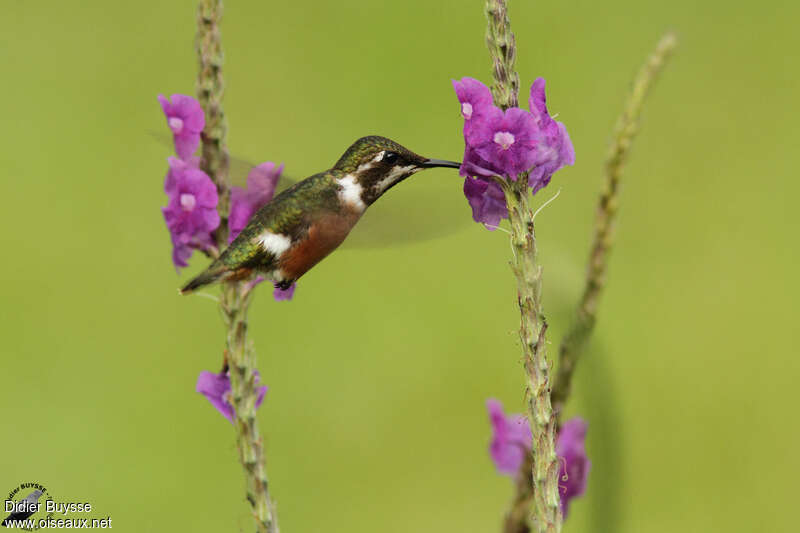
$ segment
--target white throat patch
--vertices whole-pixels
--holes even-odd
[[[341,178],[336,180],[341,189],[338,193],[339,197],[343,203],[361,212],[366,209],[366,205],[362,199],[363,188],[352,174],[348,174]]]

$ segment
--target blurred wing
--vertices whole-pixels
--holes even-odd
[[[348,248],[366,248],[407,244],[441,238],[455,233],[472,225],[471,211],[462,191],[463,180],[454,172],[443,169],[426,171],[414,176],[389,191],[376,202],[368,208],[343,245]]]
[[[233,156],[229,156],[229,180],[232,186],[246,187],[247,177],[250,171],[257,165],[245,160]],[[168,133],[150,131],[149,134],[162,145],[172,147],[173,143],[172,135]],[[288,188],[299,181],[299,180],[282,173],[276,189],[276,194]]]

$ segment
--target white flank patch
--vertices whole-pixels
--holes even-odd
[[[265,250],[278,257],[291,247],[291,239],[285,235],[277,234],[267,231],[258,236],[257,240]]]
[[[367,208],[362,198],[362,193],[363,189],[354,176],[349,174],[337,180],[337,182],[342,188],[338,193],[340,198],[344,203],[361,211]]]

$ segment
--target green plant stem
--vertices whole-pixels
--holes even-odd
[[[619,204],[620,179],[633,141],[638,131],[641,113],[645,99],[677,43],[676,37],[671,33],[667,33],[660,40],[655,49],[636,75],[632,88],[616,126],[605,166],[603,189],[598,202],[594,234],[590,252],[584,290],[572,325],[563,339],[559,351],[559,366],[551,397],[560,424],[560,415],[569,396],[575,367],[594,328],[596,321],[598,304],[604,287],[609,255],[614,241],[614,224]]]
[[[561,530],[562,517],[560,512],[558,487],[560,464],[555,451],[555,417],[550,401],[550,365],[546,353],[546,336],[547,324],[542,311],[542,269],[539,264],[534,227],[533,212],[530,205],[530,196],[527,185],[527,175],[521,175],[516,183],[497,180],[502,183],[508,207],[513,254],[511,266],[517,282],[518,303],[521,317],[519,335],[522,346],[527,385],[526,390],[526,409],[532,432],[531,484],[533,505],[532,526],[540,533],[555,533]],[[517,510],[518,519],[525,515]],[[527,471],[519,475],[527,477]]]
[[[532,522],[538,532],[556,533],[560,531],[562,519],[559,504],[558,477],[560,466],[555,451],[555,418],[550,403],[550,381],[545,336],[547,325],[542,312],[541,293],[541,267],[538,263],[533,214],[530,205],[527,174],[521,174],[516,182],[497,179],[505,194],[509,215],[513,255],[511,266],[517,282],[518,303],[521,317],[519,336],[522,345],[526,384],[526,409],[532,432],[532,455],[525,463],[528,470],[520,474],[517,487],[524,487],[512,503],[504,525],[506,531],[523,531],[514,527],[526,528],[531,498],[533,502]],[[495,104],[503,109],[518,106],[519,77],[515,69],[516,49],[505,0],[487,0],[485,9],[487,20],[486,40],[493,66],[494,83],[492,90]],[[518,505],[518,500],[523,500],[524,506]]]
[[[266,471],[263,443],[259,433],[256,416],[256,402],[258,394],[255,370],[256,366],[255,353],[251,342],[247,338],[247,315],[251,294],[245,283],[224,283],[220,304],[223,318],[227,331],[226,346],[231,384],[231,397],[235,413],[234,424],[236,431],[240,461],[246,473],[247,499],[252,507],[258,532],[275,533],[279,531],[274,506],[269,493],[269,486]]]
[[[239,457],[246,476],[246,497],[252,508],[257,532],[262,533],[275,533],[279,531],[274,505],[270,496],[263,443],[259,433],[256,416],[256,403],[258,395],[256,380],[256,358],[252,344],[247,338],[247,314],[251,297],[250,286],[246,281],[223,283],[220,306],[226,330],[226,357],[231,383],[231,398],[235,413],[234,420]],[[226,245],[228,236],[227,217],[229,211],[228,154],[226,144],[227,128],[222,103],[224,91],[223,55],[219,25],[223,9],[221,0],[201,0],[198,7],[197,26],[197,49],[199,64],[197,95],[206,117],[205,129],[202,134],[202,150],[201,167],[217,185],[221,223],[214,235],[219,251]]]
[[[227,219],[229,211],[229,199],[230,195],[228,178],[229,156],[226,144],[227,125],[222,104],[224,92],[224,81],[222,69],[224,58],[221,41],[220,25],[223,9],[222,0],[200,0],[198,7],[196,44],[199,66],[197,82],[197,98],[205,112],[206,123],[202,135],[202,144],[201,167],[211,178],[217,186],[219,200],[218,209],[221,219],[221,223],[215,234],[218,249],[222,249],[227,243]]]
[[[518,505],[516,496],[504,525],[506,531],[523,531],[515,526],[527,528],[529,500],[533,500],[532,522],[538,532],[556,533],[560,531],[562,519],[559,504],[558,477],[560,466],[555,451],[555,418],[550,403],[550,381],[545,336],[547,325],[542,312],[541,293],[541,267],[538,263],[533,214],[530,205],[527,174],[521,174],[515,182],[497,179],[505,194],[511,229],[511,242],[513,253],[511,267],[517,282],[518,303],[521,317],[519,336],[522,345],[526,384],[526,409],[532,432],[532,455],[525,463],[528,470],[520,474],[519,486],[524,486],[524,507]],[[495,104],[503,109],[518,106],[519,77],[515,69],[516,49],[505,0],[487,0],[485,10],[488,21],[486,39],[493,65],[494,84],[492,90]],[[526,482],[529,470],[531,474],[530,481]]]
[[[596,224],[583,296],[578,306],[575,320],[560,346],[558,371],[551,394],[551,402],[555,413],[557,428],[560,423],[560,417],[571,390],[571,381],[576,364],[596,322],[597,305],[602,292],[609,253],[613,242],[613,224],[618,207],[619,184],[624,164],[638,128],[641,112],[645,97],[678,42],[672,33],[667,33],[659,42],[656,48],[636,76],[631,92],[616,126],[614,138],[605,167],[605,184],[598,203]],[[525,512],[534,496],[533,480],[528,474],[530,463],[525,462],[517,479],[516,488],[510,509],[506,515],[504,533],[528,533],[530,529],[526,520]]]
[[[519,76],[515,69],[516,48],[515,43],[515,37],[510,28],[510,23],[505,0],[487,0],[485,7],[487,22],[486,42],[489,50],[493,65],[493,76],[495,80],[492,90],[495,104],[504,110],[518,105]]]

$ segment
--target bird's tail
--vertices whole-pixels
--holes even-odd
[[[214,261],[207,269],[191,280],[180,290],[181,294],[188,294],[203,286],[214,283],[223,279],[229,271],[227,267],[219,261]]]

